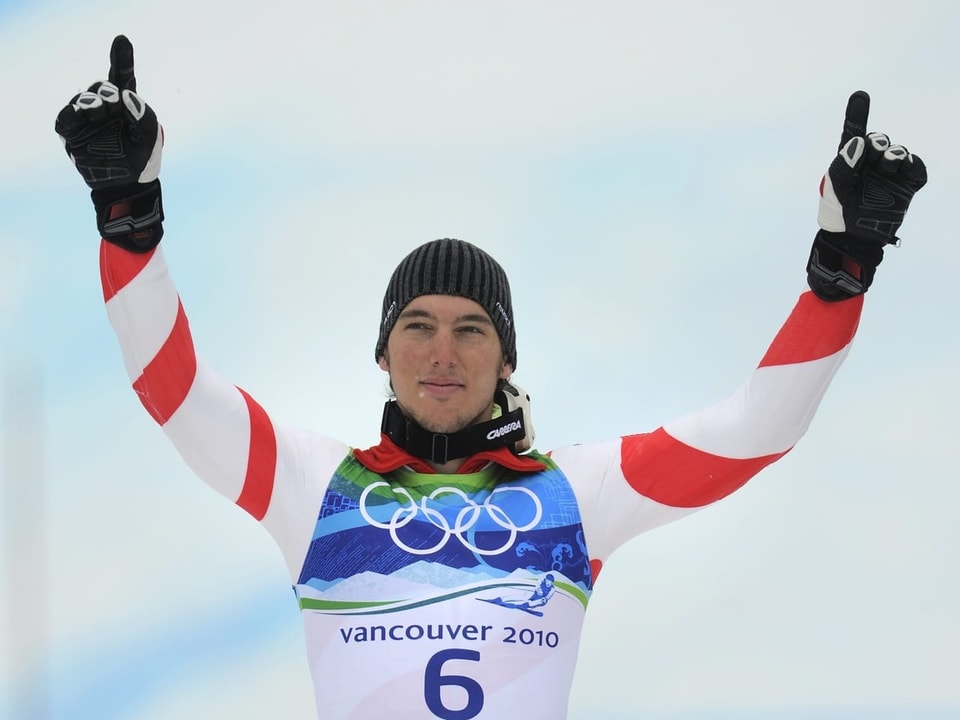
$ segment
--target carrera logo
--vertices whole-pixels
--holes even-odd
[[[487,433],[486,438],[489,440],[493,440],[515,430],[519,430],[522,427],[520,422],[515,420],[505,425],[495,429]]]

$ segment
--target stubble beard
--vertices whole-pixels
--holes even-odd
[[[401,406],[401,410],[411,419],[423,428],[431,432],[441,434],[451,434],[488,420],[492,418],[492,408],[481,409],[478,413],[465,416],[461,415],[451,420],[445,421],[423,417],[416,413],[412,412]]]
[[[488,404],[472,414],[459,415],[451,421],[445,422],[424,417],[401,404],[394,391],[394,396],[400,409],[406,417],[410,419],[429,432],[440,434],[451,434],[488,420],[492,419],[495,389],[491,394]],[[494,387],[496,389],[501,381],[500,375],[503,369],[503,364],[497,369],[497,376]],[[392,377],[390,386],[393,391]]]

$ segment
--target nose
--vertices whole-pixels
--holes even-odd
[[[431,344],[431,362],[436,367],[451,367],[455,365],[457,360],[454,336],[449,332],[437,332],[432,339]]]

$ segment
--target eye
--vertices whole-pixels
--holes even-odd
[[[419,321],[412,321],[405,324],[404,327],[405,330],[419,331],[428,330],[431,328],[427,323]]]
[[[457,328],[457,333],[468,334],[484,334],[483,328],[473,325],[465,325]]]

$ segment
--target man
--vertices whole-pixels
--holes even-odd
[[[838,153],[822,182],[818,231],[806,266],[809,286],[748,381],[728,400],[644,434],[557,449],[548,455],[534,451],[529,396],[509,381],[517,365],[516,333],[508,278],[496,260],[471,243],[453,239],[429,241],[404,257],[388,282],[374,355],[396,394],[383,408],[381,444],[363,451],[321,435],[280,426],[248,393],[222,380],[197,358],[182,306],[160,249],[163,217],[159,173],[163,135],[155,114],[136,93],[132,45],[120,35],[111,47],[109,79],[74,97],[57,117],[56,130],[91,190],[101,237],[101,274],[107,310],[140,400],[197,475],[255,517],[275,539],[283,553],[303,616],[318,713],[325,718],[555,719],[564,717],[584,614],[603,562],[624,541],[724,497],[792,448],[800,438],[855,335],[863,300],[887,243],[893,243],[913,194],[927,182],[923,161],[880,134],[866,132],[869,98],[861,91],[850,97]]]

